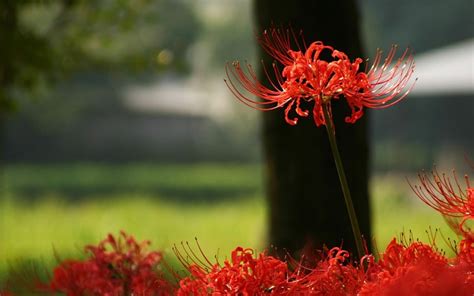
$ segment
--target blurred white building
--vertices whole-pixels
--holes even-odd
[[[412,92],[413,95],[431,95],[454,94],[474,94],[474,38],[445,47],[437,49],[415,56],[416,65],[415,76],[419,78]]]

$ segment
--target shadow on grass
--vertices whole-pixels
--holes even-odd
[[[233,199],[240,196],[256,195],[262,190],[262,177],[260,165],[236,165],[214,164],[180,165],[147,165],[143,164],[127,165],[78,164],[74,165],[48,165],[11,165],[6,167],[2,182],[6,193],[18,200],[34,201],[45,196],[61,196],[66,201],[80,201],[90,197],[111,196],[129,194],[155,196],[171,201],[182,202],[217,201]]]
[[[239,186],[215,187],[204,187],[198,186],[190,188],[181,188],[173,186],[160,186],[145,188],[135,188],[132,186],[116,186],[110,187],[104,186],[96,187],[66,186],[52,189],[26,186],[16,189],[13,195],[20,197],[17,201],[30,202],[38,201],[47,196],[61,196],[64,201],[69,202],[75,202],[87,200],[93,196],[95,198],[99,197],[102,199],[113,198],[118,195],[131,194],[136,195],[157,196],[162,200],[182,203],[191,202],[212,202],[232,200],[240,198],[244,196],[254,196],[260,193],[261,189],[256,186],[248,185],[241,185]]]

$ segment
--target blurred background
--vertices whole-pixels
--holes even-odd
[[[236,59],[254,61],[256,54],[251,0],[108,0],[100,1],[6,1],[1,4],[0,65],[0,195],[0,278],[12,267],[38,261],[53,264],[53,247],[63,257],[80,256],[84,244],[96,243],[109,232],[116,233],[122,229],[141,239],[148,239],[171,258],[171,244],[197,239],[209,255],[226,254],[237,245],[264,249],[266,232],[259,113],[237,103],[223,83],[225,62]],[[366,56],[373,56],[377,47],[388,49],[394,41],[402,47],[410,46],[416,53],[418,83],[408,99],[390,109],[371,113],[372,182],[371,187],[374,236],[381,250],[393,235],[410,230],[423,240],[429,226],[442,228],[443,234],[451,235],[440,216],[417,201],[406,180],[415,178],[418,171],[437,165],[441,172],[456,168],[460,174],[473,173],[465,159],[474,159],[474,27],[472,1],[393,1],[359,0]]]

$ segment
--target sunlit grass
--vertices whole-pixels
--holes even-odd
[[[379,252],[383,250],[393,237],[399,237],[402,232],[408,238],[418,239],[424,242],[430,242],[428,232],[434,233],[437,231],[436,238],[437,246],[445,251],[448,256],[454,255],[452,251],[446,244],[445,240],[450,238],[458,241],[458,238],[448,226],[443,217],[437,212],[420,201],[410,188],[408,182],[404,176],[400,175],[389,175],[373,177],[371,184],[372,200],[372,217],[373,233]],[[416,184],[417,180],[412,178],[410,182]]]
[[[198,238],[202,248],[208,252],[211,258],[215,253],[227,254],[238,245],[261,248],[264,240],[264,208],[259,200],[250,198],[233,203],[226,202],[213,205],[205,204],[176,204],[149,197],[129,195],[109,198],[105,201],[88,201],[77,204],[64,204],[55,199],[50,199],[31,205],[6,202],[1,205],[3,213],[1,254],[3,254],[0,268],[5,269],[8,262],[14,264],[15,260],[26,258],[49,260],[53,253],[53,247],[61,256],[81,256],[84,244],[95,244],[109,233],[118,233],[121,229],[132,234],[139,240],[147,239],[152,241],[152,247],[170,254],[173,244],[178,244],[182,241],[189,241],[194,244],[194,239]]]

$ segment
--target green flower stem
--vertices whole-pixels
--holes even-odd
[[[358,220],[354,208],[342,162],[337,145],[334,126],[328,108],[330,101],[322,104],[323,111],[325,120],[325,124],[332,152],[335,162],[346,206],[349,216],[359,258],[362,258],[365,254],[363,246],[362,237],[359,226]]]

